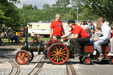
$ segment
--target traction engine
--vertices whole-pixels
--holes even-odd
[[[27,64],[27,63],[32,61],[34,57],[34,53],[32,52],[38,52],[38,55],[42,54],[40,53],[42,52],[46,59],[47,57],[52,63],[57,64],[61,64],[65,63],[68,59],[76,57],[75,56],[76,50],[74,44],[72,43],[69,44],[71,45],[67,45],[63,43],[67,41],[67,40],[59,38],[58,36],[57,39],[58,40],[51,39],[49,42],[45,43],[41,42],[43,41],[38,41],[37,37],[34,37],[33,42],[34,43],[29,43],[28,40],[28,27],[25,27],[25,41],[24,45],[21,49],[21,50],[16,53],[15,60],[16,60],[18,64]],[[80,63],[88,64],[92,64],[93,63],[92,60],[97,60],[99,56],[98,52],[96,56],[93,56],[92,54],[94,50],[93,48],[93,44],[86,44],[81,48],[82,50],[82,56],[79,57]],[[113,58],[112,56],[108,57],[107,55],[109,51],[108,47],[107,45],[103,45],[102,47],[103,49],[103,53],[105,57],[103,60],[100,61],[105,62],[107,61],[112,64],[113,64]]]

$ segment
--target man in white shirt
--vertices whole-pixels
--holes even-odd
[[[105,20],[103,18],[100,18],[99,17],[98,22],[101,27],[101,29],[103,36],[99,38],[97,38],[93,39],[97,42],[94,42],[94,44],[97,49],[97,50],[100,54],[99,58],[97,59],[102,60],[104,58],[104,54],[103,56],[101,45],[108,43],[108,41],[110,38],[111,37],[110,28],[107,24],[106,26]]]

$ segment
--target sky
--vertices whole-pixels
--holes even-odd
[[[22,8],[23,4],[28,4],[26,5],[32,4],[33,6],[36,5],[38,9],[42,9],[44,4],[49,4],[50,5],[55,4],[57,0],[20,0],[20,3],[16,4],[15,4],[18,8]]]

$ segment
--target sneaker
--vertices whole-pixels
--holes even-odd
[[[101,60],[104,58],[103,54],[102,56],[101,54],[98,59]]]
[[[113,56],[113,53],[109,52],[107,56]]]
[[[95,51],[94,50],[93,55],[96,55],[97,51]]]

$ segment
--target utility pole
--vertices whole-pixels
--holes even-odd
[[[77,23],[78,21],[78,12],[79,8],[77,6]]]

